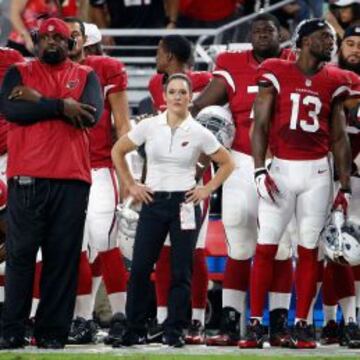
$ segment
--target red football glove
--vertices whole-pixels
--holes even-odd
[[[265,200],[269,201],[273,203],[276,203],[276,198],[280,196],[280,192],[275,182],[271,176],[268,172],[266,168],[257,168],[259,169],[255,169],[254,175],[255,177],[255,181],[258,195]]]
[[[351,191],[349,190],[343,189],[339,189],[337,194],[333,203],[332,210],[338,210],[342,211],[345,216],[347,216],[349,204],[351,199]]]

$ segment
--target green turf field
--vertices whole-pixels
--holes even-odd
[[[223,360],[233,360],[237,359],[248,360],[260,360],[265,357],[266,360],[279,359],[286,360],[287,358],[291,358],[291,360],[303,360],[307,358],[318,360],[326,360],[355,359],[359,360],[360,356],[316,356],[308,354],[308,356],[293,356],[285,355],[274,356],[268,355],[264,356],[256,355],[245,355],[241,354],[237,355],[228,355],[224,354],[214,355],[154,355],[141,354],[127,355],[121,354],[117,355],[109,354],[45,354],[23,353],[9,353],[5,354],[0,354],[0,359],[3,360]]]

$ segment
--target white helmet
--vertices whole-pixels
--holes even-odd
[[[116,209],[116,213],[118,222],[118,238],[117,238],[120,249],[124,257],[129,260],[132,260],[133,250],[136,231],[139,218],[139,214],[141,206],[139,205],[133,206],[133,199],[134,198],[130,197],[125,200],[123,204],[119,204]]]
[[[230,148],[234,139],[235,135],[235,126],[233,121],[231,112],[228,109],[221,106],[214,106],[216,105],[206,107],[200,111],[196,118],[196,120],[213,133],[221,144],[226,148]]]
[[[322,240],[325,255],[332,261],[340,264],[353,266],[360,265],[360,226],[350,221],[344,222],[343,216],[341,212],[337,211],[334,214],[334,221],[325,227],[321,233],[321,242]]]

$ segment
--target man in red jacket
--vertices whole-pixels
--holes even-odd
[[[3,317],[3,337],[0,342],[0,349],[10,349],[24,347],[25,321],[28,317],[31,303],[36,253],[41,248],[43,260],[40,301],[36,315],[34,334],[38,348],[63,348],[67,337],[74,307],[78,268],[89,189],[91,183],[88,128],[96,124],[100,117],[103,109],[102,93],[98,79],[91,69],[71,62],[68,58],[69,50],[73,45],[68,28],[62,20],[51,18],[42,23],[39,30],[38,42],[39,58],[27,63],[17,64],[9,70],[4,79],[1,96],[1,110],[10,124],[8,136],[8,165],[7,172],[9,188],[7,252],[5,299]]]

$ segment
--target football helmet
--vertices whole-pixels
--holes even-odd
[[[125,200],[123,204],[117,205],[116,212],[118,224],[118,243],[121,251],[124,257],[129,260],[132,260],[132,257],[136,230],[139,218],[139,213],[142,205],[137,205],[133,204],[134,198],[130,197]]]
[[[215,105],[206,107],[200,111],[196,118],[197,121],[212,132],[223,146],[230,149],[235,136],[235,127],[232,116],[230,110],[224,107]]]
[[[360,226],[347,220],[345,223],[343,214],[339,211],[334,211],[332,222],[323,229],[320,235],[324,250],[325,255],[332,261],[340,264],[353,266],[360,265]]]

